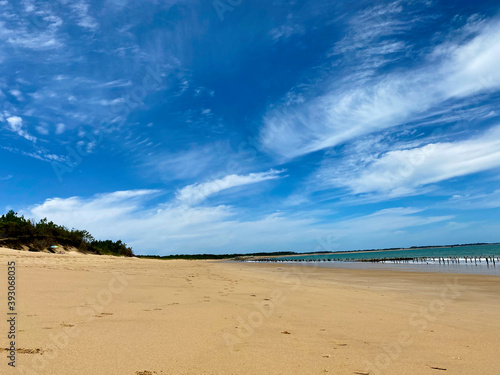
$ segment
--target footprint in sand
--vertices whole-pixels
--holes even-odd
[[[42,354],[48,350],[40,349],[42,348],[31,349],[19,348],[15,350],[17,351],[15,352],[22,354]],[[10,349],[6,348],[0,348],[0,352],[6,351],[10,351]]]
[[[42,354],[46,351],[42,349],[41,348],[33,349],[28,349],[20,348],[16,350],[16,351],[21,354]]]
[[[102,318],[102,317],[106,316],[113,315],[113,313],[101,313],[97,315],[94,315],[94,317]]]

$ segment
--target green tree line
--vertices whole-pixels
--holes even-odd
[[[25,218],[12,210],[0,217],[0,246],[10,247],[16,249],[22,249],[23,246],[27,246],[31,251],[53,251],[51,246],[59,245],[65,247],[75,247],[79,252],[106,255],[129,256],[134,256],[132,249],[120,240],[116,241],[106,240],[97,240],[86,230],[69,229],[63,226],[55,224],[45,218],[37,222]]]

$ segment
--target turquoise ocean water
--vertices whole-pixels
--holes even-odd
[[[351,261],[364,259],[383,258],[387,259],[402,258],[440,257],[443,258],[455,257],[459,258],[470,257],[500,256],[500,244],[493,245],[479,245],[452,247],[434,248],[428,248],[404,250],[391,250],[379,251],[357,252],[350,252],[330,254],[304,255],[278,257],[282,260],[313,260],[320,261],[328,259]]]
[[[307,255],[286,256],[257,260],[261,261],[282,262],[286,264],[296,265],[351,269],[379,269],[405,271],[438,272],[449,273],[465,273],[500,276],[500,244],[493,245],[477,245],[453,247],[412,249],[408,250],[379,251],[332,253],[327,254]],[[372,263],[364,260],[376,259],[385,261]],[[410,258],[410,261],[394,261],[399,258]],[[478,257],[477,261],[471,262],[470,258]],[[491,261],[493,256],[496,261],[496,265]],[[485,257],[490,259],[489,263],[486,262]],[[468,261],[464,262],[466,257]]]

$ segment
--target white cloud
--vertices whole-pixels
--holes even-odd
[[[500,22],[498,18],[481,24],[472,30],[465,28],[469,38],[467,42],[446,42],[446,48],[439,46],[426,58],[423,66],[408,71],[391,73],[367,80],[347,77],[344,81],[335,81],[327,93],[295,106],[286,106],[270,110],[265,117],[260,139],[263,148],[284,158],[291,158],[337,145],[366,134],[402,124],[436,108],[449,99],[462,99],[473,94],[500,88],[500,71],[497,67],[500,56]]]
[[[232,152],[228,144],[220,142],[211,144],[187,146],[184,150],[175,153],[159,152],[147,157],[142,169],[146,173],[151,173],[158,177],[158,175],[164,180],[169,181],[177,179],[183,179],[196,178],[203,175],[212,174],[214,170],[227,172],[231,173],[235,171],[232,166],[236,163],[234,154],[230,160],[229,156]]]
[[[7,121],[10,126],[12,131],[18,132],[21,129],[22,125],[22,118],[17,116],[12,116],[7,118]]]
[[[279,27],[273,28],[269,33],[273,40],[286,39],[295,34],[296,34],[300,35],[305,33],[305,28],[300,25],[288,24],[286,24]]]
[[[25,7],[25,13],[21,15],[16,12],[10,12],[7,10],[2,12],[3,20],[0,20],[0,38],[6,41],[13,46],[18,47],[36,50],[48,50],[62,47],[63,45],[58,36],[59,30],[63,22],[60,18],[51,12],[49,8],[35,11],[35,6]]]
[[[79,26],[95,31],[100,26],[97,22],[93,17],[89,15],[89,4],[83,0],[79,0],[71,3],[71,7],[74,12],[78,18],[77,22]]]
[[[419,147],[389,151],[377,156],[368,157],[348,162],[358,167],[342,166],[342,160],[336,165],[323,168],[319,173],[326,182],[332,186],[349,188],[351,192],[355,194],[377,192],[386,194],[388,197],[419,194],[417,188],[449,179],[480,172],[500,167],[500,125],[490,129],[479,137],[454,142],[432,143]]]
[[[446,202],[443,205],[446,207],[453,207],[463,209],[471,209],[475,210],[480,209],[496,208],[500,207],[500,190],[496,190],[490,193],[470,194],[456,194]]]
[[[124,98],[117,98],[115,99],[110,100],[106,99],[101,99],[98,103],[104,106],[110,106],[126,102]]]
[[[11,131],[24,138],[30,141],[35,142],[36,142],[37,138],[28,134],[23,128],[23,121],[21,117],[15,116],[11,116],[6,119],[6,120],[8,124]]]
[[[234,208],[226,206],[206,207],[189,207],[172,202],[146,208],[146,202],[160,192],[153,190],[133,190],[97,195],[90,198],[77,197],[48,199],[44,202],[20,213],[36,219],[46,218],[62,225],[88,230],[99,239],[121,239],[131,245],[138,254],[151,253],[168,254],[168,253],[241,252],[291,250],[300,251],[352,249],[352,247],[369,248],[388,245],[387,236],[393,235],[391,244],[397,245],[403,241],[408,242],[408,233],[397,234],[404,230],[424,228],[428,225],[453,219],[449,216],[426,217],[418,209],[404,208],[387,209],[353,219],[326,224],[321,222],[319,214],[315,212],[305,212],[299,215],[286,215],[286,213],[277,213],[246,219]],[[332,248],[324,249],[326,238]],[[335,249],[331,241],[332,237],[336,240]]]
[[[35,128],[38,133],[44,135],[48,135],[49,133],[49,129],[47,125],[48,124],[42,123],[35,127]]]
[[[255,173],[251,173],[247,175],[235,175],[237,174],[228,175],[223,178],[204,183],[190,185],[183,188],[177,192],[176,197],[179,202],[190,205],[199,203],[211,195],[213,195],[221,191],[229,189],[234,187],[252,184],[272,179],[280,178],[282,171],[271,170],[267,172]]]
[[[20,90],[16,89],[13,89],[8,92],[15,97],[18,101],[24,101],[24,98]]]
[[[88,153],[92,153],[96,146],[97,145],[96,142],[88,142],[81,140],[77,142],[77,146],[79,146],[79,150],[83,150],[85,147],[85,153],[90,154]]]
[[[53,154],[51,154],[45,150],[41,149],[37,149],[36,151],[32,152],[28,152],[21,149],[10,147],[4,146],[0,146],[3,149],[13,153],[19,154],[39,160],[49,162],[55,161],[62,162],[67,162],[67,158],[64,156]]]
[[[47,199],[43,204],[35,206],[29,212],[37,218],[53,217],[66,225],[73,226],[77,223],[81,226],[87,227],[92,224],[94,214],[97,222],[118,217],[134,211],[139,208],[137,199],[141,198],[147,195],[152,195],[159,192],[156,190],[132,190],[128,191],[119,191],[111,193],[95,195],[92,199],[83,199],[79,197],[72,197],[64,199],[60,198]]]
[[[65,125],[63,123],[59,123],[57,124],[56,125],[56,129],[55,131],[57,135],[62,134],[65,130]]]
[[[342,221],[338,223],[338,227],[335,231],[339,237],[343,237],[345,232],[350,236],[355,235],[355,231],[366,230],[373,233],[382,233],[386,235],[387,231],[394,231],[406,228],[426,225],[438,222],[452,219],[454,217],[449,215],[445,216],[433,216],[429,217],[414,215],[423,211],[421,209],[397,207],[377,211],[372,214]]]
[[[404,52],[411,47],[404,42],[397,39],[409,32],[419,23],[424,21],[427,16],[420,14],[414,14],[414,10],[403,7],[403,1],[396,1],[392,3],[376,5],[361,12],[349,20],[349,29],[344,38],[335,44],[330,56],[343,58],[337,65],[348,65],[352,75],[359,77],[367,77],[375,73],[375,69],[379,68],[404,56]]]
[[[101,84],[97,87],[128,87],[132,86],[132,82],[129,80],[124,79],[120,79],[118,80],[110,81],[103,84]]]

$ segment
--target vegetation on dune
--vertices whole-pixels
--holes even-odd
[[[58,245],[65,247],[75,247],[79,252],[105,255],[134,256],[132,249],[120,240],[116,241],[107,240],[103,241],[95,239],[88,231],[84,230],[70,229],[47,220],[46,218],[39,221],[29,220],[11,210],[7,214],[0,216],[0,245],[17,249],[22,249],[24,245],[32,251],[55,251],[50,247]]]

